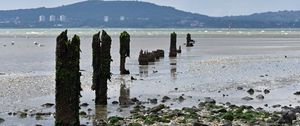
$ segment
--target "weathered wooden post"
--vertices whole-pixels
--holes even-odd
[[[192,34],[188,33],[186,38],[187,40],[186,47],[192,47],[195,41],[191,39],[191,35]]]
[[[177,55],[177,45],[176,47],[177,36],[175,32],[174,31],[171,35],[171,39],[170,48],[169,57],[176,57]]]
[[[80,75],[81,77],[79,61],[80,57],[80,40],[79,36],[75,35],[70,42],[67,36],[67,30],[60,34],[57,38],[56,53],[56,100],[55,98],[56,104],[56,111],[55,120],[56,118],[55,125],[58,126],[79,126],[80,124],[79,116],[80,92],[81,90]]]
[[[103,29],[102,34],[100,39],[100,32],[94,35],[93,40],[92,47],[93,45],[93,71],[94,69],[93,78],[93,85],[95,85],[95,89],[96,91],[95,93],[96,97],[95,101],[96,105],[107,105],[107,80],[110,80],[111,78],[110,65],[112,61],[110,52],[111,48],[111,43],[112,41],[110,36],[109,36]]]
[[[126,57],[130,57],[130,36],[125,30],[122,34],[121,32],[120,39],[120,52],[119,50],[120,56],[120,74],[130,74],[129,70],[127,70],[125,69]]]

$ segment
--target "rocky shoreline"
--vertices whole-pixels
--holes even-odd
[[[181,109],[170,109],[170,107],[163,104],[161,104],[152,108],[145,108],[145,106],[139,104],[135,105],[129,117],[124,118],[116,116],[109,117],[108,121],[99,123],[103,125],[127,125],[132,126],[153,125],[157,126],[158,125],[176,125],[199,126],[232,126],[232,125],[236,126],[245,125],[243,126],[252,125],[268,125],[266,126],[275,125],[300,125],[300,106],[293,108],[292,107],[286,108],[282,108],[282,112],[269,112],[262,109],[261,108],[255,109],[251,106],[239,106],[233,105],[229,103],[217,105],[213,99],[209,99],[204,102],[200,102],[198,106],[190,107],[184,107]]]
[[[99,126],[141,126],[145,125],[160,126],[179,125],[190,126],[238,126],[263,125],[269,126],[280,125],[300,125],[300,106],[292,107],[286,107],[288,106],[281,107],[281,111],[277,111],[273,112],[267,111],[262,108],[254,108],[250,106],[243,105],[239,106],[229,103],[217,103],[214,99],[207,97],[203,102],[199,102],[198,106],[188,107],[183,107],[180,109],[175,109],[163,103],[172,100],[167,96],[165,96],[160,99],[159,105],[158,103],[158,99],[148,99],[148,102],[143,102],[135,98],[129,99],[131,100],[130,105],[126,106],[120,106],[120,108],[125,107],[131,107],[130,113],[131,114],[125,117],[117,116],[111,116],[107,118],[98,118],[97,115],[90,114],[91,109],[81,110],[80,115],[81,119],[90,120],[80,125],[85,126],[93,124]],[[39,112],[35,110],[22,110],[24,111],[12,112],[6,113],[12,117],[16,117],[21,119],[28,118],[34,118],[37,120],[41,120],[49,118],[54,118],[55,113],[51,112]],[[41,106],[44,108],[53,108],[55,105],[51,103],[47,103]],[[89,104],[85,103],[81,103],[81,108],[88,108]],[[182,96],[176,99],[180,102],[182,102],[185,100]],[[146,107],[146,104],[152,104],[156,106],[150,107]],[[0,124],[6,121],[0,117]],[[41,124],[35,124],[38,126],[42,126]],[[117,101],[113,101],[117,104]]]

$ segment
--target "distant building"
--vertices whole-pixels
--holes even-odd
[[[66,16],[64,15],[60,15],[59,20],[59,21],[64,22],[66,21]]]
[[[124,21],[125,20],[125,16],[120,16],[120,21]]]
[[[109,16],[104,16],[104,22],[109,22]]]
[[[54,15],[50,15],[49,20],[51,22],[55,22],[56,20],[56,16]]]
[[[39,22],[45,22],[46,20],[45,16],[44,15],[40,15],[39,18]]]

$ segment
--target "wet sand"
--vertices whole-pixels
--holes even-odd
[[[159,49],[164,49],[167,56],[169,45],[169,39],[167,35],[158,38],[142,37],[133,35],[131,45],[131,56],[126,65],[132,74],[128,76],[123,76],[119,75],[119,64],[118,45],[119,41],[117,37],[113,37],[112,54],[114,60],[112,64],[112,71],[113,73],[112,82],[109,82],[109,104],[105,110],[103,107],[97,107],[101,114],[108,112],[107,116],[111,116],[116,115],[125,116],[129,115],[130,108],[122,108],[121,112],[119,105],[113,105],[112,102],[119,100],[120,91],[120,84],[124,82],[130,90],[130,98],[135,97],[142,101],[148,101],[147,98],[156,98],[160,101],[163,96],[168,96],[174,99],[184,94],[185,102],[171,101],[164,103],[174,108],[190,107],[196,105],[206,97],[210,97],[214,99],[219,103],[229,102],[239,105],[250,105],[254,107],[260,107],[271,111],[281,109],[270,107],[279,103],[283,106],[298,106],[300,98],[292,94],[300,89],[299,81],[300,71],[300,38],[290,37],[264,38],[234,37],[230,37],[222,38],[218,37],[192,38],[197,41],[194,47],[190,48],[184,47],[185,38],[181,35],[177,45],[182,45],[182,53],[175,59],[164,58],[152,65],[146,66],[138,66],[137,60],[140,49],[148,49],[149,51]],[[0,57],[1,66],[0,73],[5,73],[0,75],[0,101],[2,104],[0,108],[0,117],[5,119],[4,125],[33,125],[37,124],[50,125],[54,123],[53,115],[45,119],[37,120],[33,117],[21,119],[13,116],[8,116],[9,112],[21,111],[25,109],[46,112],[54,112],[54,108],[47,108],[41,107],[42,104],[49,103],[54,103],[55,86],[54,75],[54,61],[55,37],[31,37],[27,38],[21,37],[12,38],[8,37],[4,37],[0,39],[0,45],[8,45],[0,47],[1,52]],[[83,75],[81,79],[84,91],[82,93],[82,103],[87,103],[90,105],[81,109],[85,111],[91,107],[90,115],[96,113],[94,103],[94,92],[90,90],[92,73],[91,60],[91,37],[83,36],[82,39],[81,67]],[[246,91],[251,88],[258,90],[262,90],[266,89],[270,90],[270,94],[265,94],[259,91],[250,96]],[[81,123],[90,122],[88,125],[92,125],[93,119],[82,118]],[[255,98],[259,94],[263,94],[266,99],[260,100]],[[251,97],[255,100],[247,101],[240,99],[247,96]],[[33,44],[34,41],[42,43],[44,47],[39,47]],[[14,41],[15,45],[10,45],[10,41]],[[243,90],[237,90],[237,87],[243,87]],[[138,80],[130,80],[131,76]],[[154,106],[151,104],[146,104],[146,106]],[[270,104],[266,108],[264,104]]]

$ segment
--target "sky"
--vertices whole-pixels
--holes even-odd
[[[256,13],[272,11],[291,10],[300,10],[300,0],[138,0],[143,1],[155,3],[159,5],[170,6],[174,7],[180,10],[207,15],[212,16],[223,16],[242,15],[246,15]],[[22,9],[26,8],[47,7],[54,7],[79,2],[85,0],[25,0],[21,2],[21,0],[1,0],[0,8],[1,10]]]

